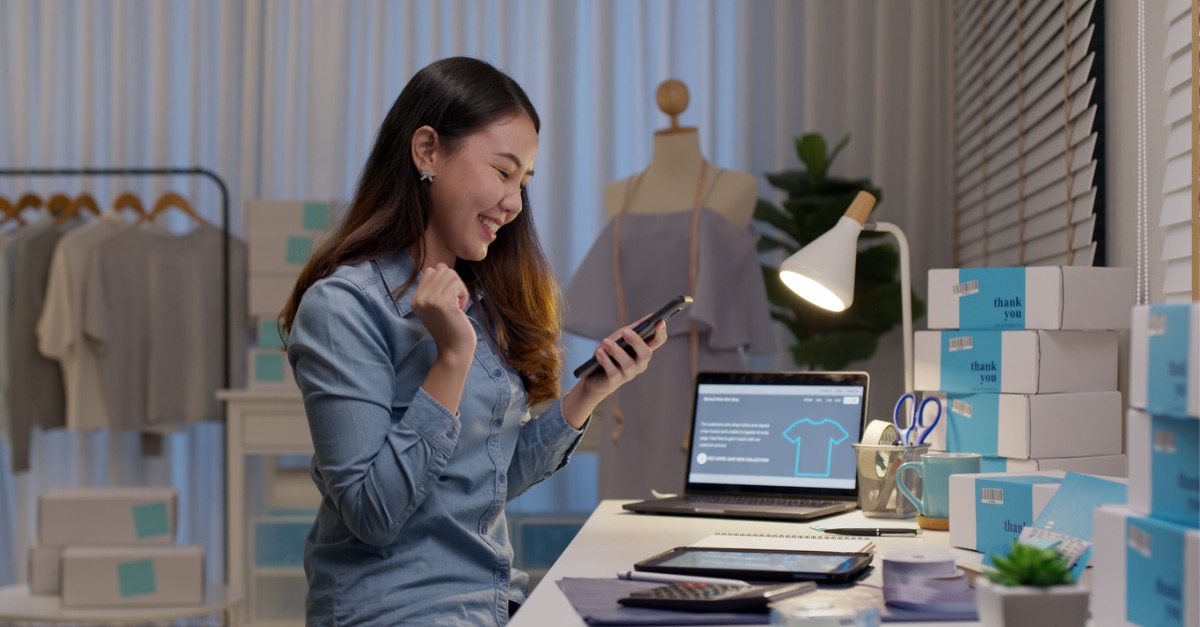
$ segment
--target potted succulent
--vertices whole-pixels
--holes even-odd
[[[1015,542],[1009,555],[993,557],[995,568],[976,580],[976,593],[979,617],[982,625],[992,627],[1029,627],[1033,625],[1053,625],[1057,627],[1083,627],[1088,619],[1089,591],[1084,587],[1076,583],[1065,559],[1052,549],[1044,549]]]

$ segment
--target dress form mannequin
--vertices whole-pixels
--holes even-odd
[[[671,127],[655,132],[651,162],[643,172],[608,184],[603,191],[604,203],[608,217],[613,218],[628,200],[627,213],[663,213],[690,210],[695,201],[694,196],[702,166],[707,163],[701,151],[696,127],[679,127],[678,117],[687,107],[689,99],[687,88],[679,80],[669,79],[660,85],[657,92],[658,108],[671,117]],[[710,164],[705,170],[704,190],[715,180],[717,184],[708,197],[707,207],[721,214],[732,223],[744,228],[750,223],[757,200],[757,180],[751,175],[733,171],[722,171]]]

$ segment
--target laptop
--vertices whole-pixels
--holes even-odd
[[[647,514],[805,521],[846,511],[857,507],[856,457],[852,445],[860,440],[867,408],[869,377],[865,372],[702,372],[697,375],[684,492],[679,496],[623,504],[625,510]]]

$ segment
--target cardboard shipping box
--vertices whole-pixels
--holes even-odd
[[[1200,531],[1153,518],[1137,516],[1126,507],[1117,505],[1102,505],[1094,510],[1091,610],[1093,626],[1102,627],[1141,625],[1180,625],[1188,627],[1200,627],[1200,537]]]
[[[326,236],[336,219],[336,209],[335,204],[327,201],[269,201],[258,200],[246,202],[246,234],[249,256],[248,268],[251,276],[265,274],[285,274],[294,275],[300,271],[322,238]]]
[[[1037,394],[1117,390],[1118,337],[1116,331],[920,331],[915,334],[914,355],[915,386],[916,390],[968,393],[1002,393]]]
[[[928,274],[928,325],[930,329],[971,329],[1116,330],[1128,328],[1129,322],[1124,314],[1134,303],[1134,274],[1132,268],[1082,267],[1049,267],[933,269]]]
[[[168,545],[174,542],[177,522],[177,491],[172,488],[148,487],[121,487],[117,488],[59,488],[46,490],[38,499],[38,528],[37,541],[40,546],[87,545]]]
[[[64,548],[62,558],[62,606],[72,608],[183,606],[202,605],[204,596],[204,562],[203,547],[199,545],[175,545],[156,547],[131,546],[125,547],[72,546]]]
[[[986,456],[1025,459],[1072,457],[1119,454],[1121,450],[1121,394],[1116,391],[1032,395],[1018,394],[971,394],[935,392],[925,394],[940,397],[944,412],[928,439],[933,449],[955,452],[975,452]]]
[[[1128,507],[1136,514],[1165,520],[1193,528],[1200,528],[1200,420],[1167,416],[1154,416],[1132,408],[1127,411],[1127,422],[1130,494]]]
[[[1167,415],[1200,419],[1200,303],[1140,306],[1133,308],[1130,338],[1129,377],[1129,405],[1156,415]]]
[[[30,594],[35,595],[59,595],[61,590],[61,555],[63,548],[58,546],[40,546],[36,544],[29,547],[28,564]]]
[[[298,389],[287,355],[282,349],[274,348],[253,348],[248,351],[247,387],[251,388]]]
[[[1063,458],[1017,459],[985,456],[981,461],[981,472],[1006,472],[1025,473],[1052,470],[1057,470],[1109,477],[1127,477],[1127,455],[1109,455]]]
[[[950,508],[950,544],[955,547],[985,552],[1010,544],[1018,538],[1023,528],[1033,522],[1053,495],[1065,475],[1061,470],[1026,474],[1006,473],[957,474],[950,476],[949,488]]]

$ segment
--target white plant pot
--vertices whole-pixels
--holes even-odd
[[[1085,627],[1089,614],[1089,590],[1080,584],[1053,586],[1044,588],[1024,586],[1007,586],[994,583],[986,577],[981,576],[974,581],[980,622],[986,627],[1031,627],[1040,625],[1059,627]]]

